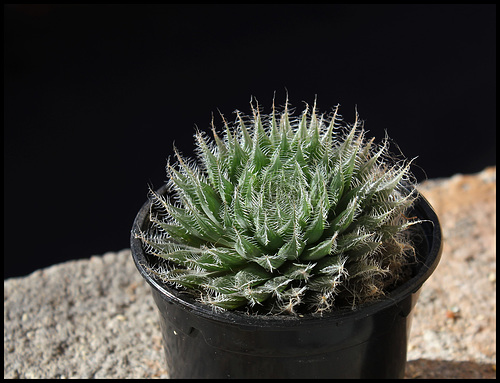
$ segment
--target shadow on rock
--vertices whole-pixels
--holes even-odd
[[[407,362],[405,378],[414,379],[447,378],[454,378],[471,379],[475,378],[490,379],[496,379],[496,364],[481,363],[466,361],[452,361],[438,360],[418,359]]]

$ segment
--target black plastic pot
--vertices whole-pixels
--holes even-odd
[[[354,310],[347,310],[317,317],[311,316],[296,317],[286,316],[253,316],[240,312],[229,312],[215,313],[211,308],[195,301],[187,294],[159,283],[146,272],[144,264],[154,264],[154,257],[144,253],[140,240],[131,237],[131,251],[138,270],[151,286],[154,299],[158,307],[166,357],[167,368],[171,378],[403,378],[413,309],[417,301],[422,285],[432,273],[440,260],[442,245],[441,229],[437,216],[426,199],[419,195],[413,214],[428,221],[422,224],[416,253],[419,261],[410,280],[376,302],[363,305]],[[150,203],[146,203],[139,212],[134,223],[134,227],[146,228]]]

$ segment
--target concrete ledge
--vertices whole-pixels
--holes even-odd
[[[128,249],[115,253],[108,253],[85,260],[72,261],[39,270],[26,277],[4,280],[4,378],[167,378],[169,373],[165,370],[161,336],[156,311],[149,287],[136,270]],[[442,223],[445,245],[442,260],[436,271],[424,286],[415,314],[409,346],[407,378],[496,378],[496,168],[489,168],[476,175],[458,175],[445,179],[426,181],[420,188],[436,209]]]

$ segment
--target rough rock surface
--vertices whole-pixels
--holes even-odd
[[[163,352],[157,312],[149,288],[136,269],[128,249],[115,253],[108,253],[101,256],[94,256],[87,260],[70,261],[37,271],[26,277],[4,280],[4,378],[140,378],[168,376],[163,368]]]
[[[427,181],[421,185],[420,190],[436,210],[442,226],[444,245],[441,261],[434,273],[424,285],[415,312],[409,344],[407,372],[407,377],[436,378],[496,378],[496,167],[492,167],[473,175],[458,174],[450,178]]]
[[[71,261],[37,271],[25,277],[4,280],[4,378],[156,378],[169,377],[165,369],[158,318],[149,287],[136,270],[128,249],[83,260]],[[445,243],[441,263],[424,286],[415,312],[409,346],[407,372],[407,378],[496,378],[496,168],[492,167],[474,175],[458,175],[445,179],[427,181],[419,188],[436,209],[441,221]]]

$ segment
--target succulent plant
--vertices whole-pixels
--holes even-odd
[[[245,309],[250,312],[279,314],[320,313],[363,303],[380,297],[407,277],[414,250],[408,234],[410,226],[420,221],[404,216],[416,197],[411,184],[410,162],[404,159],[397,161],[389,154],[387,137],[379,144],[367,139],[363,124],[356,112],[354,125],[345,123],[340,115],[338,104],[329,115],[318,114],[315,103],[311,109],[308,104],[297,118],[287,102],[279,114],[273,105],[271,114],[263,115],[258,105],[252,105],[252,116],[246,116],[236,110],[235,123],[229,123],[222,117],[224,128],[222,133],[217,133],[212,120],[213,140],[200,130],[195,133],[197,160],[185,158],[175,149],[176,163],[167,165],[168,189],[164,196],[150,189],[151,206],[148,229],[136,230],[136,237],[141,239],[146,252],[161,259],[156,266],[148,266],[150,272],[163,282],[196,294],[201,301],[218,309]]]

